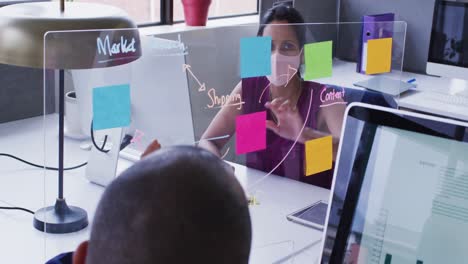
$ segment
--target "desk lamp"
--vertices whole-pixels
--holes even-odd
[[[85,228],[88,224],[88,219],[86,211],[78,207],[67,205],[64,196],[63,180],[64,172],[64,89],[65,84],[64,69],[87,69],[94,68],[94,61],[96,54],[96,49],[91,49],[92,45],[79,45],[80,41],[92,41],[96,44],[96,39],[76,39],[69,45],[65,45],[58,40],[48,39],[47,47],[53,55],[51,59],[45,61],[44,36],[47,31],[87,30],[108,29],[131,29],[136,27],[125,12],[118,8],[100,4],[69,2],[65,11],[65,1],[61,0],[60,2],[39,2],[15,4],[0,8],[0,63],[26,67],[54,69],[59,70],[59,127],[58,168],[58,197],[54,205],[40,209],[35,214],[33,226],[37,229],[47,233],[61,234],[75,232]],[[109,67],[128,63],[137,59],[141,56],[141,51],[138,30],[130,30],[133,34],[132,38],[136,40],[136,50],[131,58],[113,61],[100,67]],[[75,55],[79,49],[79,56]]]

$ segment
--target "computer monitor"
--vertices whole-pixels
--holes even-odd
[[[433,22],[428,59],[426,70],[427,74],[447,77],[451,78],[468,79],[468,42],[466,41],[468,38],[468,2],[451,1],[443,0],[437,0],[435,4],[435,9],[433,18]]]
[[[139,160],[142,153],[152,140],[157,139],[163,147],[173,145],[194,144],[194,133],[187,77],[181,68],[185,63],[185,49],[183,43],[149,36],[141,36],[140,39],[144,56],[131,63],[113,67],[70,71],[77,98],[81,131],[86,136],[91,137],[91,123],[93,116],[93,101],[92,92],[94,88],[115,85],[129,84],[131,101],[131,125],[124,128],[116,128],[94,131],[93,135],[98,146],[103,142],[104,136],[108,138],[105,149],[110,151],[105,153],[93,148],[89,155],[86,176],[91,182],[105,186],[115,178],[117,170],[118,158],[122,157],[134,161]],[[136,137],[142,137],[121,151],[119,147],[121,139],[125,133],[135,136],[137,130],[140,134]]]
[[[185,54],[183,43],[151,36],[140,36],[142,46],[143,56],[137,60],[131,63],[114,67],[85,70],[72,70],[72,76],[80,113],[81,131],[90,137],[90,126],[92,118],[92,89],[96,87],[125,84],[130,84],[131,98],[131,125],[124,129],[124,134],[134,135],[137,130],[141,132],[142,138],[140,142],[130,145],[121,152],[121,156],[133,160],[139,159],[141,153],[153,139],[157,139],[163,147],[172,145],[193,144],[195,140],[188,87],[187,75],[182,71],[182,67],[185,63]]]

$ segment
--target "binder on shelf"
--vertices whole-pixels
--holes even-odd
[[[359,49],[359,53],[357,61],[357,67],[356,71],[365,74],[366,72],[367,50],[367,41],[371,39],[388,38],[393,37],[393,23],[389,22],[394,22],[394,13],[384,13],[386,14],[369,15],[363,16],[362,19],[363,24],[362,25],[360,42]],[[383,23],[388,21],[389,23]]]

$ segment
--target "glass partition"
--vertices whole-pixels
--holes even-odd
[[[332,171],[312,177],[314,169],[310,168],[309,175],[303,172],[307,164],[300,158],[305,150],[300,147],[308,139],[331,135],[333,147],[332,153],[334,158],[339,139],[343,114],[347,105],[352,102],[363,102],[396,108],[400,91],[410,86],[401,77],[406,25],[402,22],[371,24],[356,23],[281,25],[229,27],[167,35],[169,39],[175,40],[181,37],[188,50],[187,61],[184,69],[187,73],[196,141],[207,148],[216,145],[216,152],[227,160],[248,165],[267,172],[326,187],[326,179],[331,177]],[[233,120],[242,114],[260,113],[266,110],[266,119],[274,122],[267,122],[266,146],[254,146],[250,140],[254,134],[246,133],[245,141],[236,139],[242,118]],[[296,105],[299,114],[294,131],[275,131],[273,123],[282,127],[273,109],[263,106],[275,99],[278,104],[286,103],[293,110]],[[361,49],[362,36],[361,31],[363,27],[385,29],[382,38],[373,39]],[[255,116],[244,116],[250,125],[255,125]],[[359,32],[351,36],[341,32]],[[255,180],[249,179],[249,185],[255,185]],[[345,57],[343,49],[351,54]],[[273,144],[274,151],[267,155]],[[301,133],[310,136],[301,138]],[[365,72],[366,64],[370,67]],[[220,126],[224,129],[213,129]],[[215,120],[232,119],[228,121]]]
[[[309,263],[317,257],[316,251],[321,237],[320,225],[313,227],[304,219],[309,207],[320,201],[328,202],[346,106],[353,102],[362,102],[396,108],[400,92],[410,87],[401,77],[406,29],[404,21],[371,24],[353,23],[252,25],[195,30],[154,36],[138,36],[137,30],[117,30],[50,32],[45,36],[45,66],[56,69],[57,74],[45,78],[44,95],[53,98],[53,112],[44,117],[46,157],[57,161],[60,120],[60,75],[63,74],[65,101],[64,136],[64,167],[68,168],[87,163],[81,167],[63,172],[63,193],[69,205],[82,207],[92,222],[97,204],[105,187],[126,168],[139,160],[142,153],[154,139],[164,147],[175,145],[195,145],[209,150],[231,164],[249,199],[253,231],[251,263]],[[64,236],[47,236],[46,257],[51,257],[61,252],[70,251],[89,236],[89,228]],[[46,176],[46,205],[52,205],[57,197],[57,171]],[[368,32],[364,28],[377,29],[374,39],[364,38]],[[343,32],[359,32],[349,36]]]
[[[346,106],[353,102],[362,102],[388,107],[397,108],[400,93],[412,87],[401,76],[402,71],[406,26],[404,22],[358,23],[245,26],[186,32],[182,34],[169,34],[163,37],[174,40],[181,39],[188,51],[185,68],[189,85],[195,137],[200,146],[210,149],[226,160],[233,163],[252,203],[251,213],[254,223],[254,232],[252,258],[253,262],[295,261],[299,263],[306,262],[313,254],[316,230],[288,221],[286,216],[311,205],[318,200],[327,200],[335,165],[336,152],[340,141],[342,124]],[[372,32],[374,39],[368,38],[366,29]],[[293,182],[307,183],[292,188]],[[295,247],[288,246],[290,240]]]
[[[120,146],[124,140],[123,127],[130,125],[132,103],[130,97],[133,64],[142,57],[141,42],[138,29],[119,29],[115,30],[61,31],[46,33],[44,37],[44,71],[54,71],[53,75],[44,76],[44,96],[51,99],[45,106],[53,110],[44,116],[45,138],[44,150],[47,158],[59,164],[57,171],[47,171],[45,183],[45,196],[46,206],[56,206],[48,211],[56,212],[52,214],[47,212],[41,213],[46,234],[45,258],[50,259],[59,254],[75,250],[79,244],[89,238],[90,226],[98,203],[106,185],[117,175],[117,168]],[[68,210],[57,211],[57,205],[68,206]],[[131,165],[122,163],[120,171]]]

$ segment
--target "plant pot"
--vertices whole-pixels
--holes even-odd
[[[88,138],[81,129],[80,116],[80,111],[77,100],[75,91],[72,91],[65,94],[65,115],[64,119],[65,125],[65,129],[64,133],[66,137],[79,140],[87,139]]]
[[[205,26],[207,21],[209,7],[211,3],[211,0],[182,0],[183,8],[184,6],[184,11],[185,21],[188,26]]]

